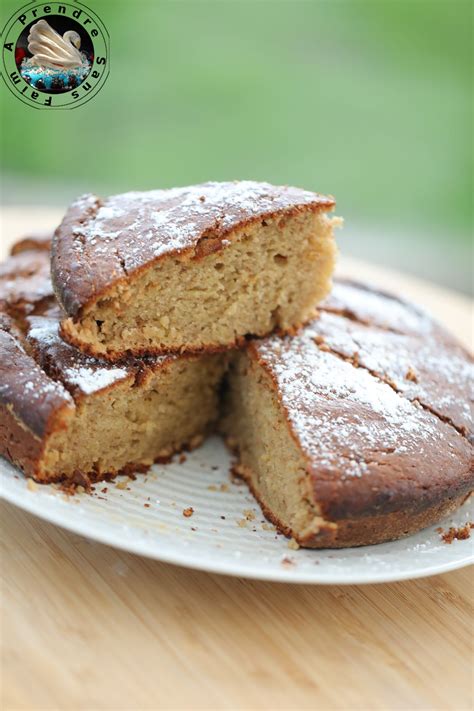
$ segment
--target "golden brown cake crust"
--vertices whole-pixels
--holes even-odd
[[[470,494],[463,493],[459,496],[449,497],[420,511],[409,509],[370,516],[337,520],[337,526],[323,525],[315,532],[302,536],[283,523],[265,503],[253,484],[251,475],[239,466],[234,472],[235,476],[243,479],[258,502],[266,518],[274,524],[278,530],[297,541],[302,547],[318,549],[323,548],[336,548],[353,547],[377,544],[402,538],[432,525],[453,512],[466,501]]]
[[[73,401],[66,389],[59,383],[52,381],[27,352],[23,333],[28,315],[55,312],[59,314],[50,279],[50,235],[40,234],[26,236],[15,243],[11,249],[11,256],[0,265],[0,452],[19,465],[26,474],[32,475],[42,454],[46,438],[55,428],[60,427],[63,417],[73,405]]]
[[[62,409],[73,405],[73,401],[66,388],[59,382],[53,381],[26,351],[16,329],[6,330],[3,318],[0,330],[0,401],[2,408],[11,413],[16,420],[24,424],[24,429],[36,437],[41,438],[47,435],[51,428],[51,423],[54,418],[55,413]]]
[[[121,194],[104,200],[94,195],[85,195],[72,204],[54,235],[52,250],[52,280],[58,300],[68,315],[74,318],[79,317],[84,307],[95,302],[112,286],[167,256],[187,253],[198,259],[223,247],[223,241],[231,238],[232,232],[247,225],[281,214],[290,216],[303,211],[327,211],[333,208],[335,200],[318,194],[286,186],[280,187],[249,181],[238,181],[227,183],[206,183],[190,187]]]
[[[466,389],[473,376],[473,360],[471,354],[425,312],[412,304],[364,285],[339,281],[335,284],[332,295],[320,306],[320,318],[312,324],[320,348],[329,350],[358,367],[362,367],[413,402],[417,402],[468,437],[472,429],[471,400]],[[334,308],[336,303],[343,311]]]

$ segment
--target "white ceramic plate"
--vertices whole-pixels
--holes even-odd
[[[213,572],[265,580],[321,584],[358,584],[401,580],[436,574],[465,566],[473,561],[473,538],[446,544],[435,529],[440,527],[460,526],[474,519],[472,499],[451,517],[402,541],[354,549],[314,551],[289,549],[286,537],[277,534],[264,518],[259,507],[245,485],[232,482],[229,477],[229,456],[220,440],[214,437],[180,463],[177,459],[169,465],[155,465],[147,475],[140,475],[132,482],[125,477],[96,485],[94,494],[67,496],[52,486],[38,486],[30,490],[23,475],[0,457],[0,493],[7,501],[50,522],[105,544],[163,561]],[[190,506],[195,510],[191,517],[185,517],[182,512]]]

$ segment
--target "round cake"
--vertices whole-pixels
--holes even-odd
[[[236,456],[234,472],[246,480],[268,518],[298,545],[319,548],[363,545],[396,539],[432,524],[459,506],[474,488],[471,411],[472,359],[462,346],[422,310],[405,301],[358,283],[337,281],[316,318],[293,335],[278,335],[252,340],[224,354],[185,354],[126,359],[116,364],[88,356],[61,339],[58,328],[62,313],[52,293],[45,240],[30,238],[14,247],[15,254],[0,268],[0,453],[40,482],[65,481],[84,484],[125,471],[143,471],[156,459],[196,444],[217,424]]]

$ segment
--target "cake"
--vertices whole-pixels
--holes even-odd
[[[41,242],[37,243],[28,238],[18,242],[12,249],[12,256],[0,265],[0,313],[6,313],[16,320],[23,321],[27,315],[41,314],[53,307],[58,311],[57,303],[55,299],[50,277],[50,254],[43,246]]]
[[[30,249],[9,258],[3,266],[0,276],[0,292],[3,296],[0,306],[0,453],[22,469],[26,475],[40,482],[67,481],[84,485],[125,472],[144,471],[155,461],[169,458],[175,451],[196,446],[211,428],[218,415],[218,387],[224,369],[223,356],[216,355],[159,356],[113,364],[87,356],[62,340],[58,333],[60,312],[52,294],[49,273],[49,256],[43,251]],[[19,269],[16,279],[9,278]]]
[[[378,543],[410,534],[437,521],[460,505],[474,488],[471,418],[466,388],[472,380],[472,361],[460,345],[423,312],[403,301],[356,283],[336,283],[332,295],[321,305],[320,316],[293,337],[276,335],[249,343],[231,358],[222,430],[237,456],[235,472],[246,480],[268,518],[302,547],[341,547]]]
[[[88,354],[116,360],[127,354],[139,355],[156,353],[214,351],[234,346],[250,336],[264,336],[276,329],[286,332],[297,328],[314,314],[316,304],[329,293],[335,256],[333,228],[339,219],[327,216],[335,204],[332,198],[291,187],[277,187],[264,183],[243,181],[230,183],[209,183],[183,188],[117,195],[104,200],[94,195],[83,196],[69,208],[53,239],[52,258],[52,278],[58,300],[67,316],[62,323],[62,336]]]
[[[33,232],[16,241],[11,248],[11,255],[15,255],[21,252],[34,250],[37,251],[45,251],[48,255],[48,260],[51,247],[52,235],[51,231],[43,231],[41,232]]]
[[[152,462],[166,460],[176,451],[197,446],[208,433],[218,427],[235,456],[234,473],[244,478],[270,520],[297,545],[316,548],[366,545],[398,538],[432,524],[458,507],[474,488],[470,402],[466,390],[472,379],[472,359],[453,337],[421,310],[408,302],[355,282],[337,280],[331,293],[320,305],[318,315],[295,334],[277,334],[247,341],[229,352],[131,356],[114,363],[88,355],[60,337],[60,321],[65,317],[52,292],[47,250],[33,239],[15,252],[0,268],[0,453],[37,481],[87,485],[122,472],[133,473],[146,470]]]

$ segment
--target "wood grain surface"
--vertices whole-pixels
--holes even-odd
[[[4,503],[0,509],[2,535],[1,710],[79,710],[83,711],[160,709],[258,709],[437,710],[470,711],[473,707],[473,574],[471,568],[412,582],[354,587],[324,587],[256,582],[202,573],[144,559],[90,541],[57,528]],[[394,272],[351,260],[341,260],[340,271],[398,291],[424,305],[468,344],[471,336],[471,305],[465,298]],[[8,210],[2,217],[2,249],[5,254],[11,241],[28,229],[54,226],[58,212],[22,210]]]

